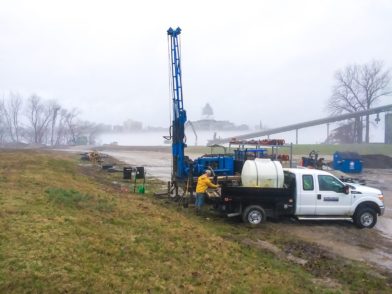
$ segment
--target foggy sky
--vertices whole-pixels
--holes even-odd
[[[238,124],[256,125],[261,121],[270,128],[325,117],[325,104],[330,95],[335,71],[351,63],[364,63],[375,59],[384,61],[387,67],[392,67],[392,1],[363,1],[359,0],[345,1],[211,1],[124,1],[70,0],[66,1],[46,0],[0,0],[0,96],[7,95],[11,91],[27,96],[34,93],[46,99],[56,99],[67,108],[79,107],[85,120],[119,125],[128,118],[141,121],[146,125],[169,126],[169,100],[167,30],[170,26],[182,28],[182,61],[184,96],[184,104],[190,121],[200,119],[202,107],[208,102],[213,107],[216,119],[230,120]],[[381,102],[392,103],[389,98]]]

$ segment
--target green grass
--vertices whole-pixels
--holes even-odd
[[[385,155],[392,156],[392,144],[384,144],[374,143],[372,144],[342,144],[336,145],[318,144],[310,145],[312,144],[307,145],[305,144],[293,145],[293,153],[298,155],[305,154],[309,154],[313,150],[319,151],[319,155],[333,155],[333,153],[337,151],[356,152],[362,155],[369,154],[381,154]]]
[[[73,190],[65,190],[61,188],[50,188],[45,191],[47,194],[49,200],[53,202],[64,206],[81,208],[83,203],[88,202],[92,197],[86,194],[83,194],[77,191]]]
[[[95,198],[87,194],[83,194],[78,191],[72,190],[67,190],[60,188],[50,188],[45,191],[50,202],[63,207],[82,209],[95,209],[101,212],[112,212],[116,204],[113,200],[109,200],[104,198],[93,199]]]
[[[121,292],[130,293],[307,293],[363,292],[386,293],[390,290],[386,281],[370,274],[365,275],[366,269],[351,263],[352,268],[343,268],[338,273],[346,278],[339,279],[339,287],[333,287],[315,282],[319,276],[310,269],[277,258],[270,253],[241,243],[238,238],[252,236],[252,230],[242,225],[228,223],[221,219],[207,219],[196,216],[189,210],[181,209],[170,203],[152,198],[148,181],[146,195],[121,192],[118,184],[114,186],[113,181],[121,182],[120,174],[109,174],[93,166],[79,166],[77,160],[69,155],[31,151],[0,151],[0,293],[42,292],[99,293]],[[280,237],[275,237],[277,244],[284,243]],[[337,279],[337,275],[330,273],[330,278]],[[151,186],[160,186],[155,180]],[[271,240],[274,234],[266,232]]]

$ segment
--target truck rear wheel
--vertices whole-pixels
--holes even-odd
[[[246,207],[247,208],[243,211],[242,218],[243,222],[248,223],[252,225],[257,225],[265,221],[266,219],[266,214],[263,208],[259,206],[255,205],[253,205]]]
[[[360,208],[354,215],[353,218],[355,225],[359,228],[373,228],[377,222],[377,214],[372,208],[368,207],[362,207],[364,208]]]

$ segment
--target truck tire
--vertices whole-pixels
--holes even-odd
[[[243,212],[242,217],[243,222],[246,223],[253,225],[257,225],[265,221],[266,219],[266,214],[264,210],[261,206],[253,205],[247,207],[246,208]]]
[[[358,228],[373,228],[377,222],[377,214],[375,210],[369,207],[363,207],[358,209],[355,213],[353,217],[353,220],[355,224]]]

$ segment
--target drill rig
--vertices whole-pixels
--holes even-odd
[[[170,136],[165,138],[171,140],[172,144],[172,170],[170,190],[175,192],[175,196],[178,196],[178,187],[183,185],[190,177],[189,173],[190,169],[188,161],[185,157],[184,150],[186,146],[185,139],[185,124],[187,120],[186,112],[183,105],[183,97],[182,80],[181,65],[180,50],[179,37],[181,30],[179,27],[176,29],[169,28],[167,32],[169,44],[170,81],[170,85],[172,97],[172,112],[173,118],[170,130]]]
[[[221,155],[205,155],[192,161],[189,157],[185,156],[185,147],[187,146],[185,142],[185,124],[187,120],[186,110],[184,109],[183,98],[182,76],[181,65],[181,46],[179,37],[181,33],[181,29],[179,27],[175,29],[169,28],[167,31],[169,46],[170,82],[170,87],[172,99],[172,108],[173,116],[170,129],[170,136],[164,138],[172,141],[172,172],[169,193],[175,192],[175,196],[178,196],[178,187],[183,187],[183,190],[193,192],[193,187],[197,176],[204,172],[207,168],[212,170],[214,175],[219,176],[230,176],[234,175],[234,161],[233,156]]]

